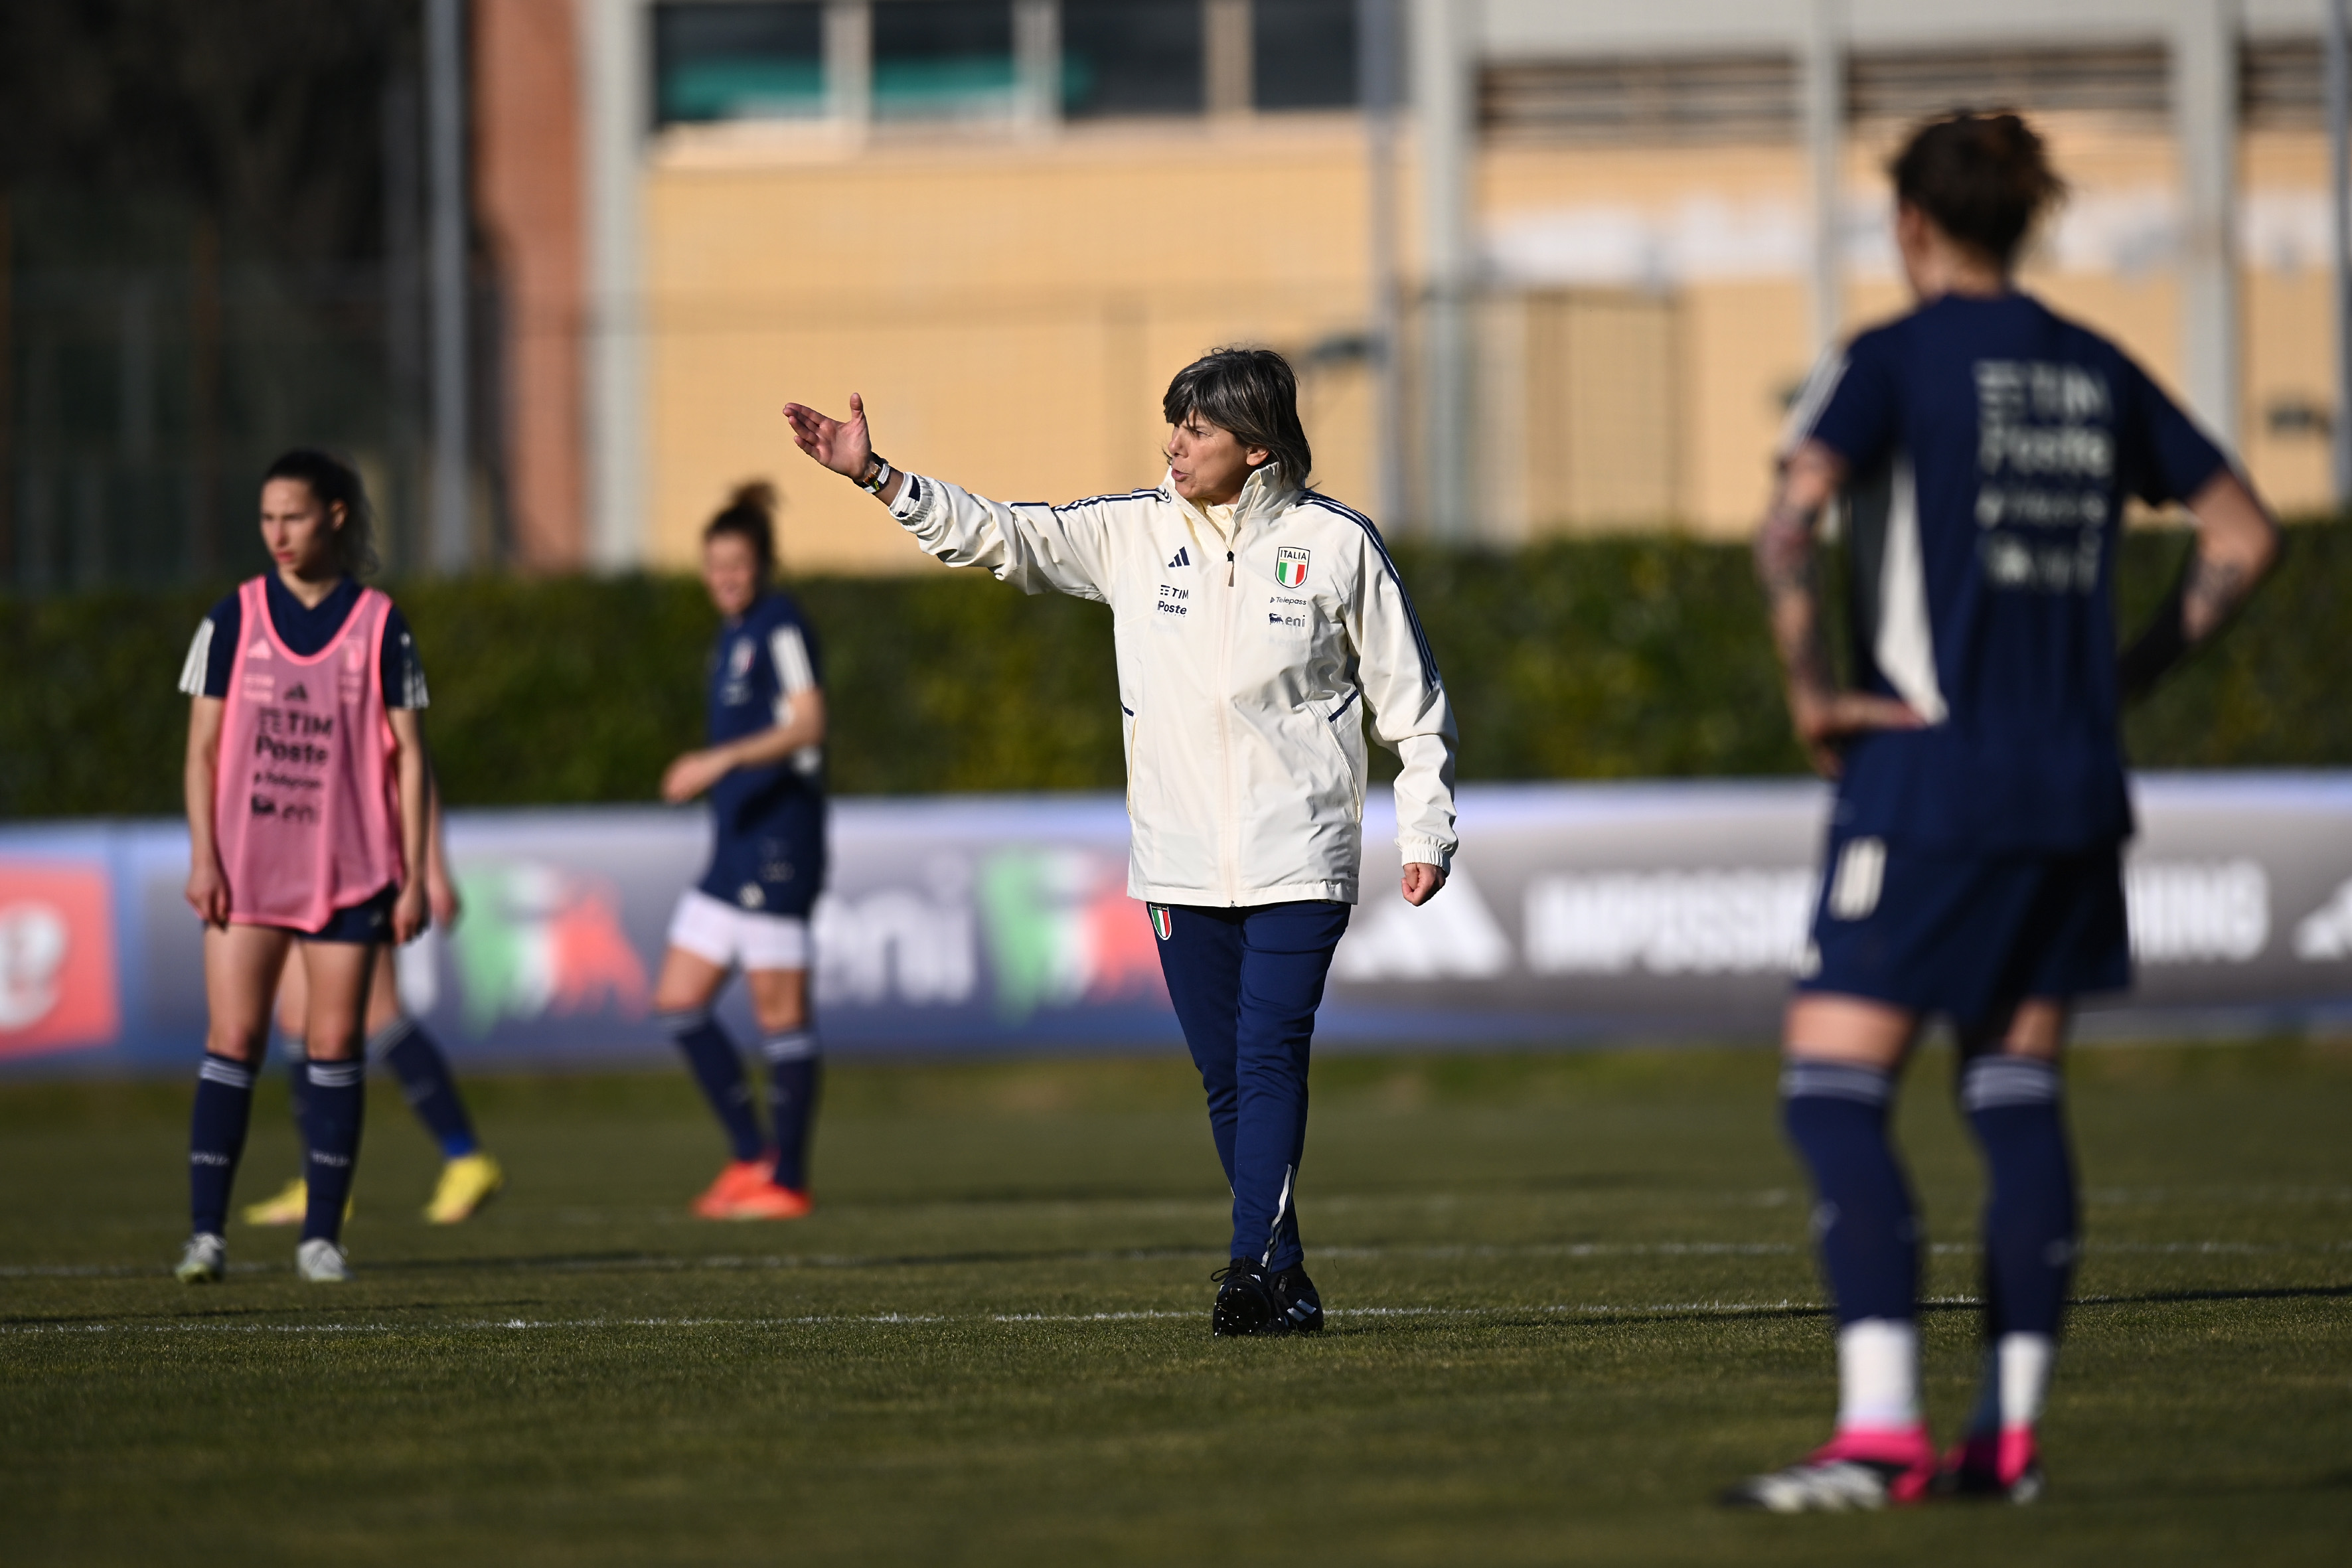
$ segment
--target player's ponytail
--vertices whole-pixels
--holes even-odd
[[[731,494],[726,506],[709,521],[701,536],[705,544],[724,534],[733,534],[745,540],[751,546],[758,562],[760,579],[764,583],[772,574],[775,562],[774,515],[781,500],[774,485],[765,480],[751,480],[740,485]]]
[[[2002,111],[1980,114],[1963,110],[1929,121],[1919,128],[1889,166],[1899,199],[1918,208],[1953,239],[1978,249],[2007,271],[2036,218],[2064,194],[2064,184],[2049,166],[2042,140],[2017,113]]]
[[[374,543],[373,510],[359,472],[351,461],[334,453],[314,448],[296,448],[281,454],[266,470],[262,482],[283,479],[302,481],[323,509],[342,508],[345,520],[333,532],[337,564],[345,573],[356,578],[371,577],[381,568]]]

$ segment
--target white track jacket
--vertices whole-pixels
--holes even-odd
[[[1437,668],[1392,562],[1368,518],[1262,468],[1251,477],[1234,510],[1230,540],[1165,479],[1159,488],[1062,504],[994,502],[931,478],[908,474],[891,512],[929,552],[951,566],[978,565],[1031,595],[1053,588],[1112,607],[1132,828],[1129,894],[1163,904],[1239,907],[1306,900],[1357,901],[1361,856],[1361,814],[1368,764],[1362,712],[1369,707],[1373,732],[1402,762],[1394,788],[1402,859],[1447,867],[1456,845],[1453,782],[1455,729]]]

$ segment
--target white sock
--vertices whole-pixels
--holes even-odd
[[[2007,1333],[1985,1352],[1979,1400],[1970,1416],[1969,1428],[1973,1433],[1989,1434],[2006,1428],[2035,1426],[2042,1413],[2056,1349],[2052,1336],[2031,1333]]]
[[[1916,1327],[1912,1321],[1865,1318],[1842,1327],[1837,1337],[1841,1385],[1838,1428],[1908,1428],[1919,1421]]]
[[[2011,1333],[2001,1336],[1998,1347],[2000,1423],[2006,1428],[2034,1426],[2042,1413],[2054,1359],[2055,1342],[2051,1336],[2032,1333]]]

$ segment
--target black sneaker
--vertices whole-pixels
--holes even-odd
[[[1212,1336],[1280,1335],[1290,1331],[1290,1321],[1285,1314],[1285,1304],[1276,1295],[1258,1265],[1242,1258],[1235,1258],[1211,1277],[1221,1285],[1212,1313]]]
[[[1301,1266],[1294,1265],[1275,1274],[1268,1282],[1283,1310],[1283,1314],[1292,1333],[1318,1333],[1324,1326],[1324,1311],[1315,1286]]]

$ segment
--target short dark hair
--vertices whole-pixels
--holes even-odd
[[[1264,447],[1290,484],[1305,489],[1312,468],[1311,448],[1297,413],[1297,376],[1285,357],[1269,348],[1221,347],[1178,372],[1162,399],[1166,423],[1178,425],[1195,413],[1209,423],[1235,436],[1244,446]]]
[[[2016,112],[1960,110],[1920,125],[1888,167],[1899,199],[1919,208],[1953,239],[1980,250],[2004,268],[2011,265],[2034,220],[2064,193],[2064,185],[2049,165],[2042,139]]]
[[[757,559],[760,578],[764,581],[772,574],[776,552],[773,518],[781,499],[774,486],[766,480],[751,480],[740,485],[731,494],[726,506],[710,520],[701,534],[704,544],[729,533],[742,538],[751,546]]]
[[[280,455],[267,468],[261,483],[282,479],[301,481],[323,508],[343,507],[345,521],[333,534],[339,566],[350,575],[363,578],[373,575],[381,566],[374,548],[373,510],[356,466],[341,455],[316,448],[294,448]]]

